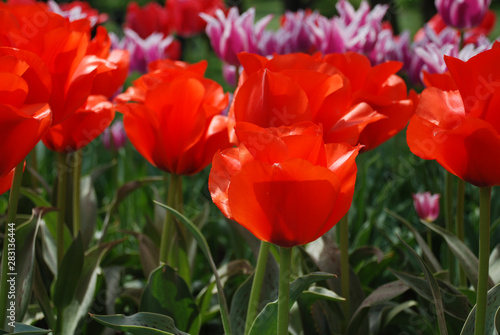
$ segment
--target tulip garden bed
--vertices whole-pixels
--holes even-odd
[[[396,1],[390,6],[359,1],[312,1],[313,8],[282,14],[285,2],[244,2],[233,8],[219,0],[122,3],[117,1],[48,3],[29,0],[0,2],[0,142],[4,154],[0,164],[0,197],[2,261],[0,289],[0,334],[107,335],[116,334],[353,335],[432,334],[491,335],[500,333],[500,208],[496,186],[500,185],[500,27],[496,22],[499,2],[435,0],[436,13],[428,22],[419,22],[420,9],[413,1]]]

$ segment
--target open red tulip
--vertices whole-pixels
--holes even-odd
[[[254,234],[257,238],[284,247],[290,247],[308,243],[320,237],[330,229],[347,213],[352,201],[357,170],[355,162],[360,146],[353,147],[346,143],[324,144],[322,127],[309,122],[295,124],[289,127],[263,128],[250,123],[242,122],[236,124],[235,130],[240,143],[238,147],[227,149],[215,155],[209,177],[209,189],[213,200],[225,216],[236,221]]]
[[[0,47],[0,151],[3,157],[0,161],[0,178],[6,177],[28,154],[36,145],[51,125],[51,113],[47,102],[50,96],[51,82],[50,73],[39,57],[35,54],[28,51],[5,47]]]
[[[228,104],[228,95],[224,94],[221,86],[215,82],[203,77],[206,66],[206,62],[196,65],[191,65],[181,62],[163,60],[150,65],[150,72],[136,80],[134,84],[116,98],[116,108],[124,114],[124,127],[130,141],[141,154],[152,164],[160,169],[171,173],[188,175],[199,172],[211,162],[213,155],[217,150],[230,147],[227,130],[227,117],[220,114]]]
[[[407,142],[412,152],[423,159],[434,159],[451,173],[470,183],[480,187],[500,185],[500,173],[497,168],[500,164],[500,156],[494,153],[500,152],[500,120],[498,111],[500,110],[500,69],[497,65],[500,58],[500,48],[495,48],[485,51],[465,62],[455,58],[445,56],[445,60],[451,76],[458,90],[447,89],[449,85],[427,88],[422,93],[416,113],[411,119],[407,132]]]

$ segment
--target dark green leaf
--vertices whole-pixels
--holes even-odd
[[[92,318],[102,324],[110,328],[121,331],[128,332],[135,335],[187,335],[187,334],[177,329],[173,319],[167,316],[153,313],[141,312],[143,313],[138,313],[131,316],[117,315],[101,316],[103,315],[91,315]]]
[[[140,312],[149,312],[166,315],[174,319],[178,328],[191,334],[197,334],[201,326],[201,320],[198,307],[184,279],[176,273],[174,269],[166,265],[163,265],[152,272],[150,276],[142,297],[140,307]]]
[[[50,330],[46,330],[32,326],[19,323],[16,322],[15,325],[13,333],[17,334],[30,335],[42,335],[47,334],[51,332]],[[11,333],[4,330],[0,330],[0,335],[7,334],[11,334]]]
[[[399,281],[388,283],[379,287],[368,296],[357,309],[350,321],[347,329],[346,334],[353,335],[359,334],[360,328],[368,313],[369,308],[371,307],[390,300],[395,298],[407,291],[409,287],[403,283]]]
[[[403,244],[410,252],[414,258],[418,260],[424,272],[426,280],[429,284],[432,296],[432,301],[435,306],[439,329],[441,335],[447,335],[448,333],[446,324],[446,320],[444,314],[444,309],[443,302],[440,289],[436,280],[432,273],[428,267],[416,252],[405,242],[400,238],[400,240]]]
[[[276,333],[277,325],[277,319],[278,305],[276,300],[274,302],[267,304],[257,317],[254,322],[250,330],[250,335],[272,335]],[[334,276],[331,274],[318,272],[317,273],[313,273],[298,278],[290,284],[290,303],[289,307],[291,307],[302,293],[305,290],[313,283],[329,279]]]
[[[209,262],[213,272],[216,279],[218,296],[222,319],[223,324],[226,335],[232,335],[230,323],[229,318],[229,312],[226,299],[224,293],[222,285],[214,262],[207,242],[200,230],[187,218],[183,215],[174,209],[162,204],[155,201],[156,204],[165,208],[174,214],[179,220],[190,231],[194,238],[198,242],[198,246],[201,250]]]
[[[91,240],[94,235],[97,218],[97,200],[95,191],[92,183],[92,179],[89,175],[80,179],[81,184],[80,201],[81,215],[81,226],[82,240],[85,249],[89,246]]]
[[[474,287],[477,289],[479,261],[472,251],[460,240],[455,236],[444,229],[438,226],[428,222],[421,220],[422,223],[435,232],[442,236],[445,240],[448,246],[464,270],[468,278]],[[493,282],[490,277],[489,282],[490,287],[493,286]]]
[[[496,315],[500,305],[500,283],[488,291],[487,299],[486,314],[486,320],[485,335],[497,335],[496,320]],[[467,319],[464,325],[460,335],[474,335],[475,325],[475,320],[476,306],[474,306]]]

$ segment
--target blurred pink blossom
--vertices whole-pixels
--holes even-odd
[[[435,0],[435,5],[439,13],[447,25],[453,27],[460,29],[469,29],[480,25],[490,5],[491,0]]]
[[[418,192],[420,193],[413,194],[414,206],[419,217],[420,218],[428,222],[433,222],[438,218],[439,214],[440,206],[439,204],[440,194],[432,194],[429,192]]]
[[[254,24],[255,14],[255,8],[251,8],[240,15],[237,7],[232,7],[226,15],[223,11],[219,9],[215,11],[215,17],[202,13],[200,15],[207,23],[206,32],[210,40],[213,49],[217,56],[223,61],[231,65],[239,65],[237,54],[243,51],[253,53],[258,53],[258,43],[267,25],[273,16],[270,15],[266,16]]]
[[[117,151],[125,145],[127,141],[127,137],[124,128],[122,120],[117,120],[110,126],[103,131],[102,138],[103,144],[106,149],[110,151]]]

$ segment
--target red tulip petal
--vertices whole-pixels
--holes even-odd
[[[244,165],[239,173],[232,178],[228,193],[230,205],[234,219],[249,230],[260,239],[285,247],[304,244],[319,238],[319,232],[323,230],[325,226],[329,228],[335,224],[328,220],[335,209],[332,205],[336,201],[339,191],[339,182],[335,174],[323,167],[315,166],[304,160],[291,160],[278,165],[269,165],[258,161],[254,161]]]

